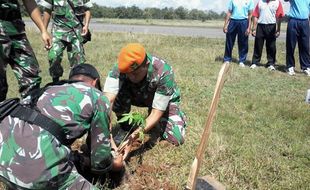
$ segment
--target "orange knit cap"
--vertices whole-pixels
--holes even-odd
[[[139,43],[129,43],[129,44],[122,48],[118,56],[118,66],[120,73],[127,73],[131,72],[135,70],[142,64],[145,59],[146,55],[146,52],[143,46]]]

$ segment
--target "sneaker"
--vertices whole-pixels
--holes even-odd
[[[302,71],[308,76],[310,76],[310,68],[308,68]]]
[[[230,61],[224,61],[224,64],[228,63],[229,65]]]
[[[288,75],[292,76],[295,75],[294,67],[290,67],[288,70]]]
[[[272,65],[271,65],[267,68],[271,71],[275,71],[276,70],[274,66]]]
[[[240,62],[239,65],[241,67],[245,67],[244,63],[242,62]]]
[[[250,67],[252,69],[254,69],[258,66],[256,64],[252,64]]]

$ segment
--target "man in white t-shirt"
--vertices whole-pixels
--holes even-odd
[[[251,68],[254,69],[260,63],[264,44],[266,40],[267,63],[267,67],[271,70],[275,70],[274,66],[276,61],[276,39],[280,34],[281,19],[284,15],[283,8],[280,0],[259,0],[253,12],[253,23],[252,34],[255,38],[254,49]]]

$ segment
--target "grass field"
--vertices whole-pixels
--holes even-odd
[[[310,189],[310,105],[305,103],[306,90],[310,87],[310,78],[299,72],[294,78],[289,76],[284,72],[285,58],[285,42],[279,42],[277,56],[278,63],[276,72],[271,72],[262,67],[250,71],[249,67],[241,68],[235,63],[231,63],[231,70],[223,90],[206,153],[199,176],[211,175],[230,189]],[[158,144],[135,157],[128,164],[128,170],[131,174],[132,186],[123,186],[118,189],[184,189],[192,161],[202,133],[213,94],[218,73],[222,63],[224,39],[213,39],[120,33],[93,33],[93,41],[85,45],[88,62],[94,64],[100,71],[103,81],[115,61],[120,48],[128,42],[139,42],[145,45],[148,51],[165,59],[173,66],[177,82],[181,90],[182,100],[182,107],[187,114],[189,123],[185,145],[179,147],[175,147]],[[32,30],[28,30],[29,37],[41,67],[44,84],[49,82],[47,55],[39,38],[39,34]],[[17,96],[17,83],[9,68],[8,73],[10,86],[9,97]],[[250,48],[248,60],[252,58],[253,42],[250,42]],[[63,64],[68,72],[68,62],[65,56]],[[237,58],[237,51],[235,46],[234,57]],[[300,71],[298,60],[296,69]],[[264,53],[262,63],[266,62]]]

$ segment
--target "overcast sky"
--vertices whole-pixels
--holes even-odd
[[[227,4],[229,0],[91,0],[97,4],[109,7],[130,6],[134,5],[140,7],[138,8],[153,7],[160,8],[169,7],[178,8],[176,7],[182,6],[188,9],[189,9],[212,10],[218,12],[226,11],[227,9]],[[289,3],[283,3],[287,8],[288,4]],[[254,0],[255,4],[259,0]],[[280,1],[284,2],[283,0]]]

